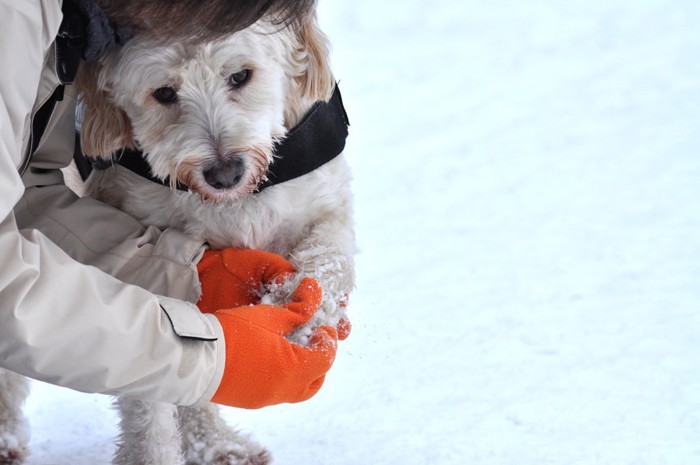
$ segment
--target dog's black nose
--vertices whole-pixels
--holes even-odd
[[[221,161],[211,167],[203,173],[205,180],[208,184],[216,189],[222,190],[231,188],[237,185],[242,179],[244,172],[244,162],[237,156],[233,156]]]

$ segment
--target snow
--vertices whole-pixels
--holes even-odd
[[[276,464],[607,465],[700,465],[700,143],[696,142],[700,117],[700,3],[693,0],[448,1],[387,3],[358,0],[321,2],[321,22],[334,43],[334,64],[352,124],[347,153],[353,166],[359,253],[357,264],[358,285],[349,309],[354,325],[320,394],[306,403],[253,411],[227,410],[227,420],[252,433],[273,452]],[[110,462],[117,422],[107,399],[35,383],[27,408],[33,428],[31,465],[84,465]]]

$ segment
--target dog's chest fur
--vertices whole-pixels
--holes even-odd
[[[88,181],[86,188],[89,195],[119,208],[133,216],[143,223],[161,228],[173,227],[206,241],[215,249],[229,246],[262,249],[284,255],[288,255],[313,226],[333,216],[337,226],[352,227],[341,219],[348,216],[351,209],[350,200],[350,176],[346,161],[342,155],[318,169],[301,177],[266,189],[259,193],[239,198],[235,201],[219,204],[202,201],[198,195],[192,193],[177,191],[149,181],[117,165],[108,171],[94,173]]]

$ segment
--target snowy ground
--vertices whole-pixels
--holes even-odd
[[[334,43],[334,61],[352,123],[348,150],[355,172],[359,283],[350,307],[355,325],[321,394],[305,404],[227,413],[231,423],[252,432],[274,452],[277,464],[360,465],[541,465],[545,464],[700,465],[700,27],[700,4],[695,0],[517,0],[424,2],[404,0],[389,7],[372,0],[322,1],[321,18]],[[109,462],[116,420],[105,397],[78,394],[36,383],[27,407],[33,424],[33,465],[92,465]]]

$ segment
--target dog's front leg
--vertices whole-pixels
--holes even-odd
[[[181,440],[176,418],[177,412],[177,407],[171,404],[150,402],[121,398],[116,401],[121,415],[121,434],[113,462],[114,465],[183,465],[184,461],[180,447]]]
[[[271,463],[271,457],[269,452],[249,437],[238,432],[226,424],[220,416],[218,407],[214,404],[207,404],[202,406],[192,407],[179,407],[179,418],[182,435],[182,443],[187,465],[266,465]]]
[[[29,393],[29,381],[24,377],[9,371],[0,369],[0,465],[20,465],[28,455],[29,428],[26,419],[22,413],[22,405]]]
[[[355,284],[354,260],[355,246],[351,215],[349,210],[339,209],[323,216],[321,220],[311,227],[308,233],[292,251],[289,258],[297,270],[297,275],[292,286],[304,276],[312,277],[318,281],[323,291],[323,297],[321,306],[312,320],[305,326],[290,336],[290,340],[305,346],[314,327],[325,325],[336,327],[341,319],[345,318],[349,295]]]

